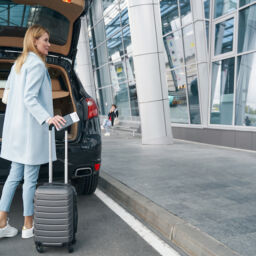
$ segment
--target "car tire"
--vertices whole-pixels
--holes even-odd
[[[90,176],[79,178],[74,179],[72,180],[72,184],[75,188],[78,195],[90,195],[94,193],[98,185],[99,172],[96,172]]]

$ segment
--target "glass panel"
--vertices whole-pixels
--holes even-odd
[[[110,16],[114,14],[111,12],[105,16],[104,19],[106,33],[106,37],[108,38],[110,37],[119,31],[120,31],[121,27],[121,22],[119,12],[116,12],[114,15],[116,16]]]
[[[109,58],[108,55],[107,49],[106,42],[105,42],[99,46],[98,47],[97,49],[96,47],[97,60],[96,58],[97,63],[96,61],[96,67],[99,67],[107,63]],[[95,50],[94,53],[95,55]]]
[[[124,52],[127,54],[131,54],[132,52],[131,38],[130,31],[130,26],[128,26],[124,28],[123,31],[123,38],[124,48]]]
[[[184,47],[185,63],[188,64],[194,63],[196,62],[195,55],[195,41],[194,36],[193,25],[189,25],[182,30],[183,32],[184,43]]]
[[[198,89],[197,68],[197,66],[196,65],[186,66],[186,72],[188,88],[189,107],[190,113],[190,120],[191,124],[199,124],[201,123],[200,114],[199,102]]]
[[[253,5],[239,12],[239,16],[238,37],[238,52],[243,52],[247,51],[254,50],[256,49],[256,5]]]
[[[101,107],[102,115],[107,115],[113,103],[112,96],[112,87],[108,87],[106,88],[100,89],[98,90],[100,101],[99,100]]]
[[[125,0],[119,0],[120,4],[119,2],[120,6],[120,10],[122,10],[126,8],[127,8],[127,2],[129,1]]]
[[[215,55],[222,54],[233,50],[233,38],[234,22],[234,18],[230,18],[232,19],[229,19],[220,23],[216,24],[215,37]]]
[[[111,79],[110,74],[109,67],[110,66],[106,65],[102,67],[101,68],[96,70],[97,82],[98,88],[100,88],[111,85],[112,83],[111,84]]]
[[[66,17],[59,13],[51,9],[37,5],[33,6],[27,5],[22,5],[14,3],[10,0],[6,0],[4,1],[0,1],[0,36],[2,35],[12,37],[24,37],[27,27],[31,26],[35,24],[39,24],[43,26],[49,30],[50,34],[50,42],[54,44],[63,45],[66,43],[68,35],[70,23]]]
[[[252,3],[256,0],[240,0],[240,7],[250,3]]]
[[[180,66],[184,64],[183,53],[182,40],[181,31],[180,30],[178,31],[173,33],[165,37],[164,38],[164,43],[167,55],[170,68],[176,67]]]
[[[181,0],[179,1],[180,3],[180,11],[182,24],[183,26],[192,22],[192,14],[190,4],[190,0]]]
[[[130,98],[131,114],[133,116],[139,116],[139,109],[138,104],[137,93],[136,84],[131,84],[131,82],[129,82],[129,88]]]
[[[165,1],[167,0],[162,0],[160,3],[161,15],[162,23],[162,27],[163,35],[171,31],[174,31],[181,27],[180,22],[178,11],[178,2],[177,0],[173,0]]]
[[[186,81],[185,72],[183,68],[180,68],[175,70],[169,71],[166,72],[168,88],[168,95],[170,110],[171,122],[178,123],[189,123],[188,117],[188,113],[186,95]]]
[[[121,21],[122,27],[127,26],[125,25],[129,25],[129,19],[128,12],[128,8],[126,8],[121,12],[120,17],[121,15]]]
[[[119,32],[107,41],[107,43],[108,53],[111,58],[116,58],[112,55],[117,55],[119,57],[124,54],[122,41],[121,32],[121,31]]]
[[[238,57],[238,68],[237,77],[236,108],[236,112],[235,124],[238,125],[252,126],[256,126],[256,83],[255,85],[256,77],[256,52],[251,54],[244,55]]]
[[[209,21],[205,21],[206,29],[206,33],[207,43],[207,47],[209,50]]]
[[[126,83],[122,83],[124,84],[120,84],[119,90],[114,90],[114,101],[117,106],[119,113],[120,117],[124,117],[131,116],[130,111],[129,98],[128,91],[128,87]]]
[[[104,14],[109,12],[109,10],[111,10],[116,4],[117,6],[117,1],[115,0],[102,0],[102,4],[104,12]]]
[[[110,63],[110,69],[112,81],[112,85],[119,88],[119,85],[122,84],[127,80],[125,62],[123,58],[122,59],[118,59],[114,60]]]
[[[236,10],[237,6],[237,0],[215,0],[215,13],[214,17],[216,18],[223,15],[228,13],[234,10]]]
[[[209,17],[210,5],[210,0],[204,0],[204,8],[205,18],[207,19],[211,18]]]
[[[230,125],[232,124],[233,106],[234,81],[234,58],[229,58],[231,59],[227,59],[213,63],[212,68],[212,80],[211,103],[211,115],[210,120],[211,124],[221,124]]]
[[[93,37],[94,35],[94,42],[93,42],[95,46],[97,46],[104,41],[105,41],[106,38],[105,29],[104,21],[102,20],[94,27],[93,31],[94,31]]]

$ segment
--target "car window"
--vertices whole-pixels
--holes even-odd
[[[44,7],[36,5],[33,6],[27,5],[16,4],[10,0],[0,0],[0,36],[17,37],[24,37],[27,27],[32,25],[37,24],[41,25],[48,29],[50,33],[50,42],[54,44],[61,45],[65,45],[68,36],[69,26],[70,25],[69,21],[66,17],[59,13],[54,10]]]

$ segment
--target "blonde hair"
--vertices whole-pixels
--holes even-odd
[[[43,27],[39,25],[34,25],[30,27],[29,27],[26,32],[23,43],[23,51],[21,55],[17,58],[16,63],[15,69],[17,73],[19,73],[26,59],[29,52],[33,52],[39,56],[45,64],[45,56],[42,55],[37,49],[35,45],[35,40],[39,39],[42,35],[46,33],[49,35],[49,31]]]

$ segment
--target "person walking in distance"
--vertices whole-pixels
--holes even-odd
[[[53,116],[53,108],[51,80],[46,67],[46,58],[50,46],[49,39],[49,32],[43,27],[39,25],[32,25],[26,32],[23,43],[23,51],[12,67],[7,82],[9,90],[3,128],[1,157],[11,161],[11,167],[9,175],[3,187],[0,203],[0,238],[5,237],[12,237],[18,234],[18,230],[10,225],[7,217],[16,189],[20,182],[24,179],[23,188],[23,205],[24,225],[22,229],[22,238],[29,238],[33,236],[33,219],[34,207],[33,202],[40,166],[42,164],[48,163],[49,156],[48,141],[49,140],[48,127],[51,124],[58,128],[65,124],[65,119],[59,115]],[[53,134],[52,144],[53,152],[52,159],[56,161],[56,152],[54,134]]]

